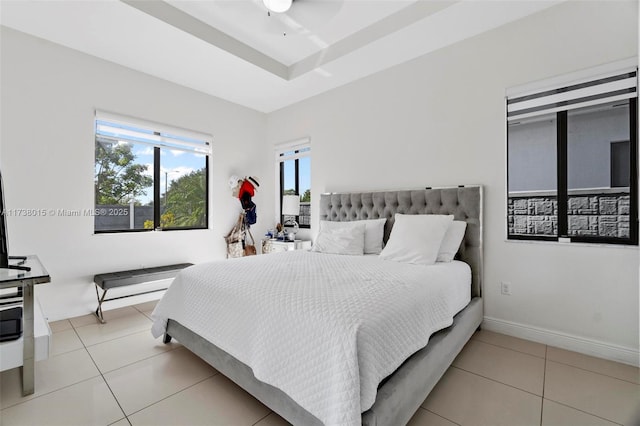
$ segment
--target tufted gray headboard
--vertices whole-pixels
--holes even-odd
[[[455,220],[463,220],[467,222],[465,236],[456,258],[470,264],[472,272],[472,296],[481,296],[483,255],[482,250],[482,186],[465,186],[463,187],[439,188],[435,189],[353,193],[330,193],[321,195],[319,216],[320,220],[337,221],[345,221],[386,218],[384,241],[388,239],[393,225],[395,213],[408,214],[453,214]]]

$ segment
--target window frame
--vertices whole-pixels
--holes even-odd
[[[284,222],[284,217],[282,213],[282,204],[284,192],[284,162],[294,160],[295,186],[295,190],[298,196],[301,197],[300,190],[299,161],[302,158],[311,157],[311,147],[310,138],[306,137],[301,139],[276,145],[275,150],[276,186],[278,190],[276,194],[276,216],[282,225]],[[300,215],[296,215],[295,219],[298,224],[300,229],[310,229],[312,224],[300,224],[299,219]],[[291,152],[294,154],[286,155]]]
[[[148,132],[149,138],[158,139],[157,143],[146,141],[138,141],[133,138],[128,139],[125,137],[121,138],[129,143],[151,146],[153,150],[153,213],[154,227],[149,229],[142,228],[102,230],[96,229],[94,220],[94,234],[134,233],[139,232],[201,230],[209,230],[210,197],[209,193],[210,183],[210,161],[212,137],[206,134],[158,123],[107,112],[96,110],[94,118],[94,145],[97,141],[99,122],[105,122],[130,127],[134,127],[140,130]],[[182,151],[191,152],[198,152],[205,156],[205,200],[204,225],[162,228],[161,223],[162,208],[161,199],[161,182],[162,178],[161,165],[161,149],[179,148],[183,145]],[[202,143],[192,143],[188,140],[195,140]],[[94,190],[94,207],[97,207],[95,196]],[[168,189],[165,187],[165,196]],[[195,148],[190,150],[186,147]]]
[[[555,241],[565,243],[582,243],[633,246],[639,246],[638,199],[638,112],[637,79],[637,62],[633,64],[636,82],[634,97],[627,97],[629,104],[629,150],[630,172],[629,193],[630,197],[629,214],[629,238],[575,235],[569,235],[568,222],[569,218],[568,209],[569,194],[568,185],[568,108],[557,108],[549,112],[554,112],[556,120],[556,169],[557,231],[557,235],[533,235],[513,234],[509,233],[509,147],[509,123],[508,100],[518,97],[507,94],[505,123],[506,137],[506,172],[505,191],[506,195],[505,232],[507,241]],[[556,82],[555,86],[561,86]],[[562,83],[566,85],[566,80]]]

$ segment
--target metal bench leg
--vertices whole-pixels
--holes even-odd
[[[97,298],[98,300],[98,305],[96,310],[94,314],[103,325],[107,322],[104,319],[104,317],[102,309],[102,305],[104,301],[107,291],[108,290],[104,290],[102,296],[99,295],[98,286],[99,285],[95,284]]]

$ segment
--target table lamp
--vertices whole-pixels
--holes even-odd
[[[282,202],[282,212],[283,216],[294,216],[294,219],[285,220],[283,224],[287,226],[288,224],[294,227],[293,234],[298,233],[299,225],[295,219],[295,216],[299,216],[300,212],[300,200],[299,195],[284,195]]]

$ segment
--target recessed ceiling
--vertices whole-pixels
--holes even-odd
[[[193,1],[172,0],[38,1],[0,1],[0,24],[32,35],[264,112],[270,112],[537,12],[564,1],[423,0],[295,0],[289,12],[282,14],[268,13],[261,0],[227,0]]]
[[[268,56],[288,66],[322,50],[404,8],[416,0],[376,1],[312,0],[296,0],[287,13],[269,13],[261,0],[238,1],[234,0],[204,1],[182,1],[170,0],[166,2],[211,26],[260,51]]]

